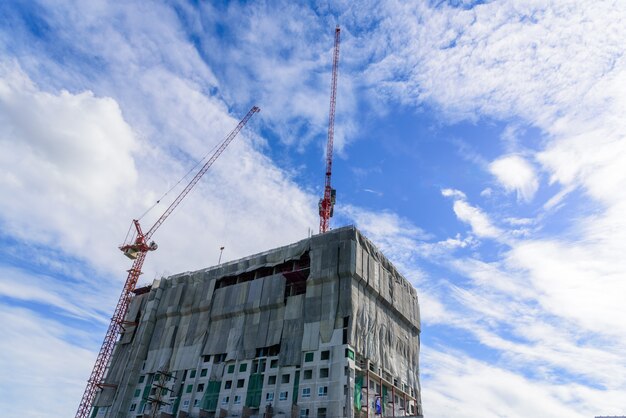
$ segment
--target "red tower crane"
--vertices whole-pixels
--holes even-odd
[[[215,161],[232,141],[254,114],[261,110],[255,105],[224,140],[209,159],[202,167],[189,183],[149,230],[144,234],[138,220],[132,220],[136,230],[136,235],[132,243],[119,246],[125,255],[135,261],[130,269],[122,292],[116,307],[100,350],[75,417],[80,418],[87,418],[91,410],[97,389],[106,386],[103,381],[104,376],[107,369],[121,328],[128,308],[146,256],[148,251],[153,251],[157,249],[157,244],[150,240],[152,236],[197,183]]]
[[[331,187],[332,162],[333,152],[334,128],[337,82],[339,54],[340,38],[340,27],[337,25],[335,33],[333,61],[332,74],[330,104],[329,121],[326,156],[326,164],[325,181],[324,196],[319,202],[320,228],[320,233],[324,233],[328,231],[330,218],[333,216],[334,206],[336,199],[336,190]]]

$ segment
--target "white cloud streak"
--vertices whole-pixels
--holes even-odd
[[[491,221],[483,211],[476,207],[470,205],[466,200],[466,196],[462,191],[451,189],[443,189],[441,192],[443,196],[454,198],[453,209],[458,219],[470,225],[473,231],[478,237],[493,238],[497,238],[502,235],[502,231],[493,225]]]
[[[460,352],[435,350],[434,347],[424,347],[422,351],[422,363],[430,365],[424,375],[428,378],[429,385],[424,387],[423,397],[431,402],[424,405],[425,415],[436,417],[460,416],[464,415],[480,417],[527,416],[558,417],[587,417],[602,414],[621,414],[620,393],[614,390],[608,395],[602,390],[594,389],[578,384],[568,384],[556,386],[531,380],[502,368],[473,359]]]
[[[501,157],[494,161],[489,166],[489,170],[498,180],[503,187],[508,191],[515,191],[519,200],[527,202],[531,201],[538,188],[539,184],[537,177],[531,165],[524,159],[517,155],[509,155]]]
[[[0,305],[0,320],[3,324],[3,337],[0,341],[0,366],[5,376],[10,376],[9,383],[3,384],[0,393],[0,402],[3,406],[3,416],[10,417],[49,418],[74,415],[76,408],[75,401],[76,395],[84,389],[82,382],[84,371],[90,368],[95,357],[92,351],[81,348],[75,344],[75,340],[84,336],[67,326],[39,315],[28,309],[14,308]]]

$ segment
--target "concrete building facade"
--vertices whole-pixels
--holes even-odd
[[[183,273],[155,281],[151,286],[137,290],[128,312],[124,331],[118,343],[102,390],[96,399],[93,417],[327,417],[422,416],[419,374],[420,317],[417,292],[375,246],[354,227],[344,227],[283,247],[199,271]]]

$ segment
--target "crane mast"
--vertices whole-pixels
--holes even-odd
[[[112,356],[119,332],[124,323],[126,314],[132,298],[132,294],[141,272],[148,251],[153,251],[157,249],[156,243],[150,241],[151,237],[170,215],[237,135],[255,113],[261,110],[255,105],[224,140],[213,154],[178,196],[164,212],[150,229],[144,234],[138,220],[132,220],[136,230],[135,240],[131,243],[120,246],[125,255],[134,260],[132,266],[128,271],[128,275],[97,358],[75,417],[80,418],[88,418],[98,388],[108,386],[103,381]]]
[[[320,226],[320,233],[326,233],[329,229],[329,221],[333,214],[336,197],[336,190],[332,188],[331,183],[333,150],[335,111],[338,69],[340,38],[340,27],[336,26],[335,33],[333,59],[330,104],[328,133],[326,155],[326,165],[325,180],[324,195],[319,204]]]

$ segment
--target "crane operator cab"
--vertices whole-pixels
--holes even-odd
[[[140,252],[155,251],[158,247],[157,242],[152,241],[147,245],[140,241],[133,244],[131,244],[120,247],[120,249],[124,254],[127,257],[132,260],[137,259]]]
[[[333,218],[334,211],[334,207],[336,200],[336,189],[331,188],[330,197],[330,207],[329,216]],[[325,207],[325,203],[324,198],[323,198],[319,200],[318,207],[319,212],[320,216],[323,216]]]

